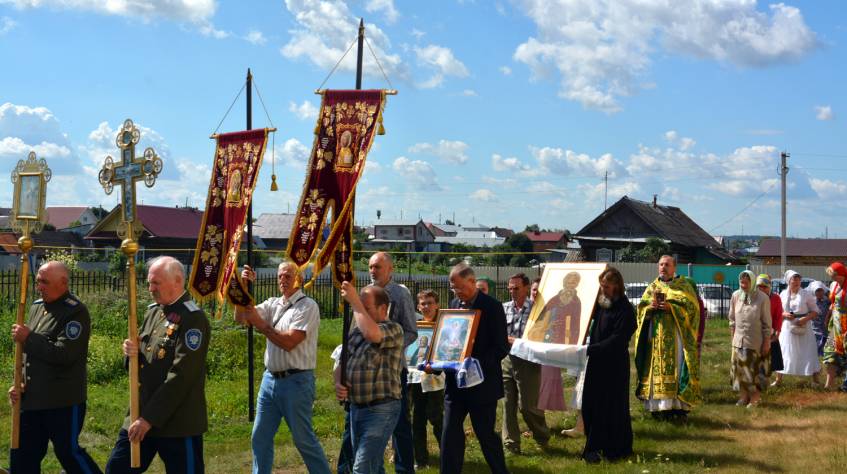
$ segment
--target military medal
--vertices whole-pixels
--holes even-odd
[[[165,357],[166,353],[165,349],[163,348],[164,347],[160,348],[157,354],[158,359],[162,359]]]

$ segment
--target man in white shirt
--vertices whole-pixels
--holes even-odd
[[[291,262],[284,262],[279,265],[277,276],[281,297],[273,297],[254,307],[238,308],[235,320],[249,323],[267,338],[264,362],[266,367],[258,394],[257,412],[252,433],[253,473],[270,474],[273,464],[274,450],[273,441],[281,420],[285,418],[295,444],[307,468],[310,473],[330,473],[329,463],[312,427],[312,411],[315,395],[315,375],[317,343],[320,320],[319,308],[316,302],[300,291],[301,277],[297,266]],[[241,277],[253,281],[256,275],[249,266],[245,266]]]

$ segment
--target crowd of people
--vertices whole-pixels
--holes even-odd
[[[480,315],[472,351],[461,367],[424,365],[409,371],[404,350],[417,340],[418,322],[436,323],[441,302],[435,290],[422,290],[415,296],[394,281],[391,255],[379,251],[368,260],[372,283],[357,290],[349,281],[342,284],[341,295],[351,305],[354,320],[346,346],[333,352],[335,395],[344,405],[345,426],[337,464],[332,468],[313,428],[312,409],[315,399],[315,374],[320,313],[317,303],[302,292],[300,271],[294,263],[281,263],[276,274],[280,296],[236,310],[235,320],[250,325],[267,338],[263,372],[251,438],[253,473],[271,473],[274,456],[274,437],[284,419],[308,472],[384,472],[384,454],[392,441],[395,472],[412,472],[429,464],[427,425],[439,446],[438,462],[441,473],[461,473],[465,454],[465,419],[469,419],[490,471],[508,473],[505,451],[520,456],[522,438],[531,438],[546,452],[552,432],[545,419],[545,409],[565,409],[560,370],[512,355],[509,348],[524,335],[540,283],[519,272],[508,279],[509,300],[502,304],[489,293],[493,282],[476,278],[473,268],[461,262],[448,275],[454,297],[448,308],[477,310]],[[693,280],[676,275],[675,258],[665,255],[658,262],[658,275],[635,306],[627,300],[622,273],[610,266],[599,275],[599,290],[583,345],[587,357],[574,405],[579,411],[577,426],[561,434],[586,437],[582,457],[588,463],[619,460],[632,455],[633,435],[630,416],[630,341],[635,334],[635,394],[647,411],[660,420],[683,420],[701,398],[699,371],[705,312]],[[170,257],[159,257],[148,263],[148,286],[154,301],[146,312],[137,340],[124,340],[122,347],[127,366],[131,355],[139,355],[140,416],[133,420],[127,415],[105,468],[106,473],[144,472],[157,454],[168,472],[204,472],[203,433],[208,429],[204,377],[210,330],[206,316],[185,291],[185,272],[181,263]],[[786,272],[787,288],[777,295],[771,291],[771,277],[743,271],[729,305],[732,350],[730,364],[731,385],[739,394],[738,405],[756,408],[768,386],[780,385],[785,375],[811,377],[814,385],[825,367],[827,388],[834,388],[847,369],[844,344],[847,333],[847,267],[835,262],[827,270],[833,281],[829,288],[818,281],[803,289],[799,273]],[[60,262],[47,262],[38,270],[36,282],[41,298],[33,303],[26,325],[12,325],[12,339],[23,344],[25,359],[24,390],[9,389],[9,399],[21,405],[20,447],[10,451],[11,473],[39,472],[49,440],[65,472],[102,472],[78,442],[86,412],[86,364],[91,324],[86,306],[68,291],[69,270]],[[130,444],[140,442],[141,468],[130,468]],[[496,412],[502,398],[503,421],[499,436],[495,428]],[[254,281],[256,272],[245,265],[241,277]],[[518,412],[529,430],[521,433]],[[847,392],[847,378],[839,389]]]

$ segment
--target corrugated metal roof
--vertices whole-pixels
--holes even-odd
[[[288,239],[290,235],[297,214],[273,213],[262,213],[253,225],[253,233],[259,236],[263,239]]]
[[[505,238],[469,238],[445,236],[437,236],[434,241],[438,243],[459,244],[480,247],[491,247],[505,243]]]
[[[86,206],[50,206],[46,208],[48,223],[53,225],[57,229],[62,229],[70,227],[70,223],[79,220],[82,214],[87,208]]]

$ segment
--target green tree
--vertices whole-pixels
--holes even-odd
[[[670,253],[670,246],[662,239],[655,237],[650,237],[646,239],[645,246],[638,251],[641,262],[657,262],[661,256]]]
[[[541,231],[538,224],[530,224],[532,225],[527,225],[524,231],[525,232],[539,232]]]

